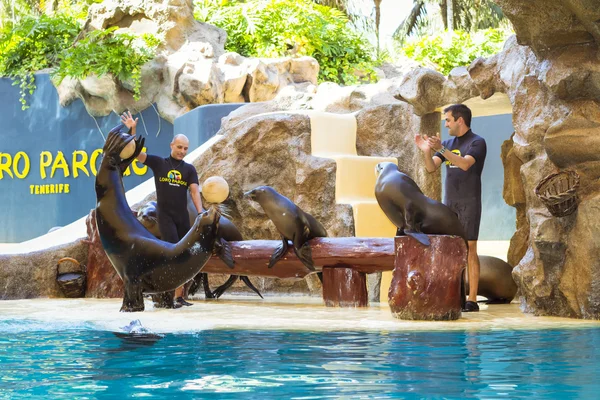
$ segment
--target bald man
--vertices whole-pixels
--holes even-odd
[[[186,163],[183,159],[187,154],[189,146],[189,140],[185,135],[179,134],[174,136],[170,144],[171,151],[169,157],[163,158],[141,152],[136,159],[148,166],[153,172],[155,181],[158,211],[158,224],[162,240],[176,244],[191,229],[187,207],[187,193],[189,189],[195,208],[199,214],[202,210],[202,202],[199,192],[198,175],[193,165]],[[171,305],[173,294],[170,299],[163,297],[165,307],[173,307],[177,308],[183,305],[193,305],[183,299],[183,286],[174,291],[175,302]],[[138,118],[134,119],[129,111],[121,114],[121,120],[126,127],[131,128],[131,134],[135,136]]]

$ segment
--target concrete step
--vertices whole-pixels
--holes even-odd
[[[375,166],[381,162],[392,162],[397,164],[397,159],[392,157],[381,157],[349,156],[331,156],[337,163],[336,184],[336,203],[354,203],[375,200],[374,191],[376,181]]]
[[[390,238],[395,236],[396,228],[382,211],[379,205],[374,199],[370,201],[363,201],[352,203],[354,220],[355,222],[355,237],[385,237]]]

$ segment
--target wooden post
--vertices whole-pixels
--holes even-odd
[[[463,269],[467,267],[467,248],[463,239],[455,236],[438,236],[430,236],[431,246],[424,246],[414,239],[407,236],[395,237],[396,256],[389,296],[389,303],[392,313],[396,318],[412,320],[454,320],[459,318],[461,314],[461,278]]]
[[[335,266],[325,266],[322,268],[323,278],[323,299],[327,307],[364,307],[368,306],[368,300],[366,280],[366,273],[355,270],[351,265],[339,264]]]

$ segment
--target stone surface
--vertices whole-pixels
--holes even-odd
[[[502,146],[501,152],[501,156],[504,169],[504,175],[503,198],[508,205],[516,208],[516,231],[511,239],[507,257],[508,263],[513,267],[518,264],[525,254],[529,245],[529,223],[526,217],[526,198],[520,173],[520,169],[523,163],[516,155],[513,149],[513,140],[514,136],[514,132],[510,139],[505,141]]]
[[[67,244],[29,253],[17,254],[0,254],[0,292],[0,300],[24,299],[42,297],[64,297],[56,281],[57,271],[57,262],[64,257],[70,257],[76,260],[82,265],[86,265],[87,253],[87,245],[81,239]],[[79,270],[73,263],[69,263],[74,265],[61,267],[61,272],[65,273]]]
[[[229,102],[257,102],[271,100],[284,90],[290,93],[315,92],[319,65],[313,57],[270,59],[256,59],[246,58],[234,53],[225,53],[226,32],[214,26],[196,21],[193,15],[193,3],[187,0],[151,0],[142,2],[131,0],[110,0],[90,6],[85,31],[118,27],[118,31],[138,34],[151,33],[165,40],[155,58],[142,67],[141,78],[141,96],[138,101],[133,98],[133,82],[120,82],[109,73],[101,77],[90,76],[82,80],[66,79],[57,87],[61,104],[66,105],[78,98],[82,100],[88,112],[94,116],[104,116],[114,111],[119,112],[126,110],[138,112],[156,102],[159,115],[171,122],[184,113],[200,105]]]
[[[389,304],[393,315],[399,319],[420,320],[454,320],[459,318],[461,314],[461,291],[462,273],[467,264],[467,251],[465,242],[462,238],[451,236],[430,236],[431,246],[423,246],[411,237],[403,236],[395,238],[396,257],[389,294]]]
[[[518,38],[519,44],[529,46],[537,55],[544,56],[547,52],[557,48],[573,45],[600,43],[600,28],[597,23],[600,18],[600,9],[597,0],[567,0],[551,2],[540,0],[523,1],[517,0],[497,0],[496,3],[501,7],[503,12],[511,21]]]
[[[540,1],[524,2],[513,0],[499,0],[498,3],[514,25],[516,36],[510,39],[501,53],[487,59],[478,59],[469,66],[469,73],[482,97],[486,98],[497,92],[507,93],[513,107],[513,123],[515,131],[512,146],[506,145],[503,154],[506,175],[504,196],[507,203],[517,208],[517,231],[511,242],[509,262],[516,265],[512,275],[519,288],[522,310],[536,314],[599,319],[600,315],[600,267],[596,261],[600,258],[595,221],[600,215],[598,204],[600,185],[600,160],[597,154],[600,119],[598,71],[600,64],[598,49],[599,39],[597,21],[600,16],[600,9],[595,1],[571,0],[552,4]],[[552,173],[566,168],[576,170],[582,179],[578,194],[580,200],[579,209],[568,217],[553,217],[535,194],[534,189],[542,179]]]
[[[415,134],[428,135],[435,135],[439,133],[440,119],[440,113],[434,113],[428,114],[422,117],[418,117],[411,112],[411,106],[405,103],[397,103],[370,107],[363,109],[356,114],[357,122],[357,155],[362,156],[397,157],[399,169],[403,172],[412,177],[426,195],[440,201],[441,193],[441,176],[437,174],[430,174],[420,166],[424,166],[423,153],[414,144],[414,138]]]
[[[87,284],[86,297],[93,298],[122,298],[124,293],[123,283],[107,256],[102,246],[96,224],[95,213],[95,209],[92,209],[86,220],[88,238],[87,278]]]

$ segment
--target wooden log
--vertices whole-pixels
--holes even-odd
[[[324,266],[351,265],[356,271],[368,273],[379,271],[394,270],[394,243],[392,238],[366,238],[346,237],[344,238],[315,238],[310,241],[312,255],[316,270],[319,271]],[[230,242],[235,265],[233,269],[228,268],[221,260],[213,256],[208,262],[202,271],[208,273],[233,274],[251,276],[258,276],[284,278],[302,278],[311,273],[296,256],[291,245],[285,256],[270,270],[267,266],[271,256],[281,241],[269,240],[247,240],[249,241]]]
[[[351,266],[339,264],[334,266],[326,266],[322,268],[323,278],[323,298],[326,306],[331,307],[364,307],[368,306],[368,298],[366,280],[366,273],[358,271]]]
[[[424,246],[412,238],[405,236],[395,238],[396,258],[389,294],[389,303],[392,313],[396,318],[412,320],[454,320],[459,318],[461,314],[461,277],[463,269],[467,267],[467,248],[463,239],[455,236],[430,236],[431,246]]]

